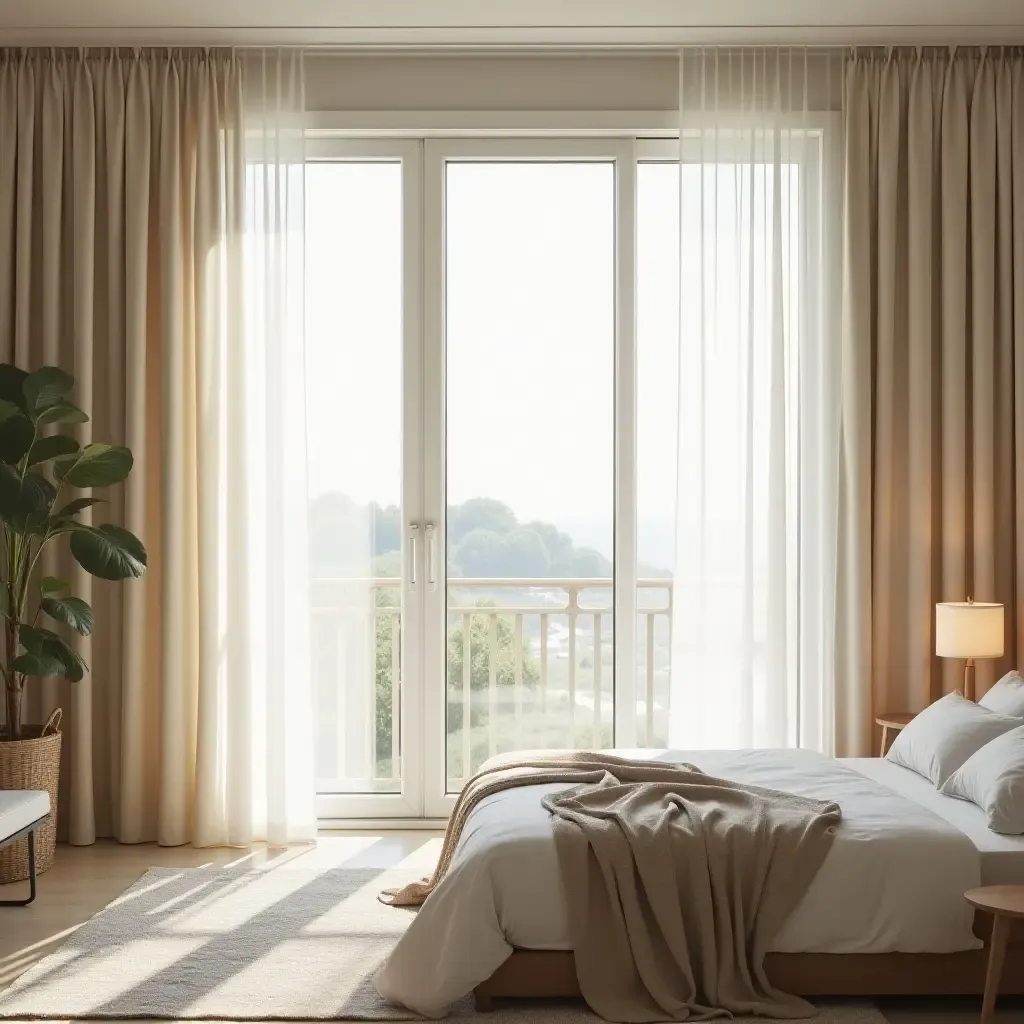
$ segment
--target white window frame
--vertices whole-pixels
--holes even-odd
[[[403,164],[403,268],[405,391],[403,513],[407,526],[433,524],[436,585],[426,584],[427,543],[419,543],[415,586],[406,578],[403,594],[401,729],[402,790],[400,794],[317,794],[317,809],[322,827],[435,827],[451,813],[456,797],[446,792],[446,598],[444,580],[445,550],[444,170],[447,160],[532,160],[613,162],[615,166],[614,591],[614,741],[617,747],[636,747],[637,666],[636,537],[636,181],[639,162],[673,162],[702,160],[699,143],[659,124],[654,138],[640,137],[646,128],[623,115],[576,129],[575,113],[548,113],[535,128],[528,115],[475,113],[471,124],[446,126],[395,112],[379,132],[321,120],[307,138],[307,160],[401,160]],[[841,122],[838,113],[813,113],[778,117],[772,125],[821,135],[822,192],[827,198],[841,195]],[[835,201],[821,209],[821,237],[836,239],[841,210]],[[832,273],[822,300],[838,319],[838,260],[832,260]],[[412,554],[408,531],[403,543],[403,564],[410,569]],[[749,127],[751,116],[735,115],[736,127]],[[509,135],[509,126],[521,124],[522,134]],[[398,138],[407,123],[413,138]],[[695,114],[691,122],[697,128],[703,119]]]

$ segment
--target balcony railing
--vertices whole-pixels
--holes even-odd
[[[539,746],[600,747],[611,744],[613,717],[612,579],[473,578],[448,580],[446,664],[448,785],[454,791],[488,757],[505,750]],[[392,712],[399,707],[401,683],[401,633],[400,582],[389,578],[314,581],[314,667],[319,712],[318,771],[323,791],[397,791],[400,781],[400,724]],[[668,664],[671,641],[672,579],[642,579],[637,581],[637,738],[643,746],[663,745],[667,729]]]

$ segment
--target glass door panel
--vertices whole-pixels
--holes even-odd
[[[321,813],[420,813],[416,801],[347,801],[336,796],[408,796],[408,780],[404,778],[403,691],[407,676],[408,617],[416,612],[409,600],[403,500],[409,457],[403,435],[408,412],[405,356],[405,168],[401,159],[350,159],[309,162],[306,171],[306,355],[312,621],[316,723],[315,754]]]
[[[443,162],[445,481],[445,627],[444,771],[447,793],[456,792],[487,757],[516,749],[609,747],[613,743],[614,367],[615,309],[615,165],[613,160],[457,160]]]

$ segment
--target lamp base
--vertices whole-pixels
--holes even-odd
[[[974,659],[968,658],[965,665],[964,682],[964,695],[967,700],[975,701],[975,666]]]

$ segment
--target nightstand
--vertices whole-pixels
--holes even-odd
[[[1012,919],[1024,919],[1024,885],[1002,885],[976,888],[965,892],[965,898],[972,906],[993,914],[993,924],[989,944],[989,955],[981,1019],[981,1024],[987,1024],[992,1020]]]
[[[880,756],[885,758],[890,740],[890,733],[894,735],[901,730],[916,717],[916,713],[904,713],[900,712],[880,715],[875,718],[876,724],[882,727],[882,734]]]

